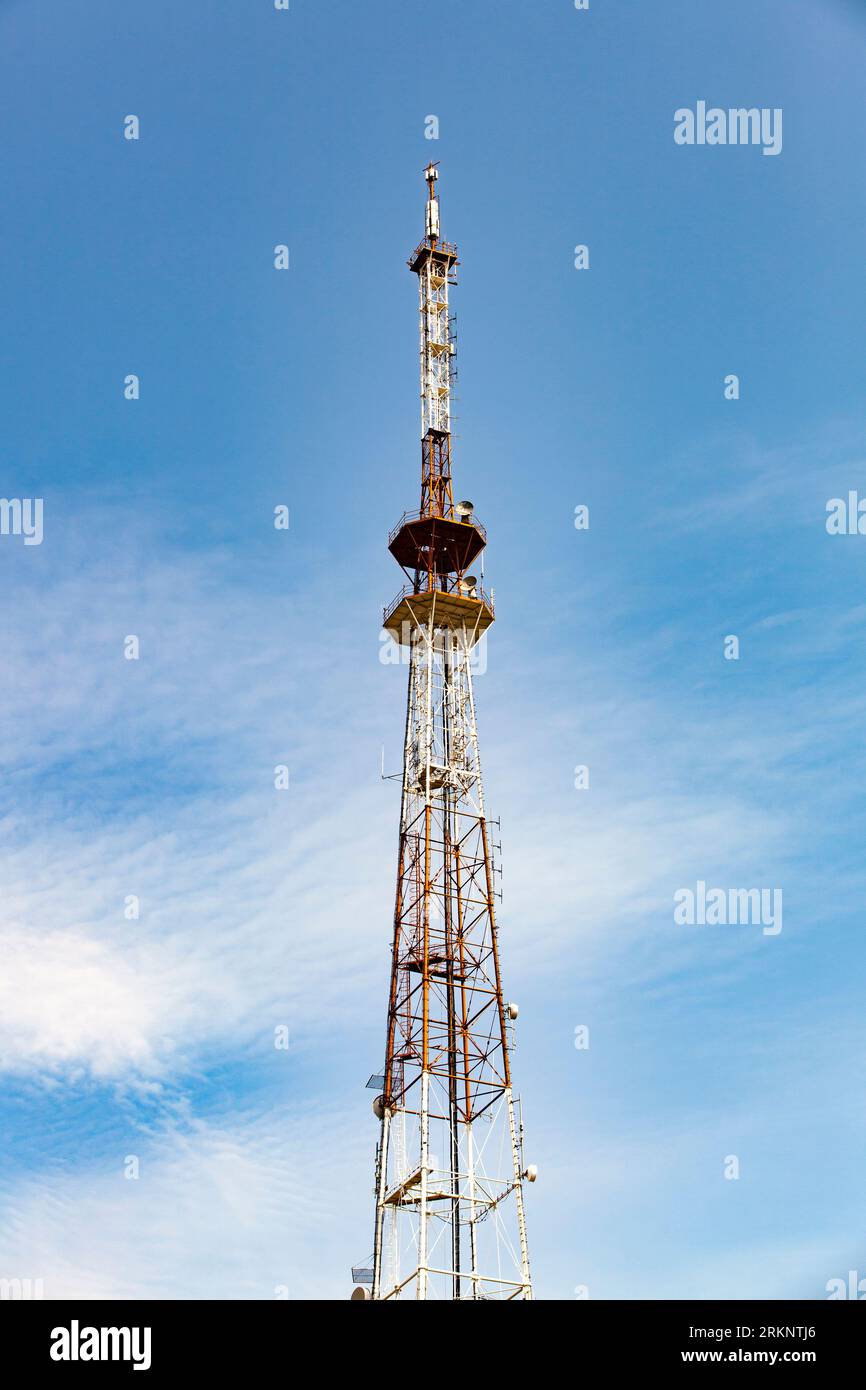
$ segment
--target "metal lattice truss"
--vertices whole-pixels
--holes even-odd
[[[447,434],[451,427],[451,386],[455,346],[452,339],[448,295],[456,264],[456,253],[446,242],[429,250],[417,268],[419,284],[420,310],[421,408],[421,428],[422,438],[429,429]]]
[[[373,1298],[511,1299],[531,1297],[522,1190],[522,1128],[510,1082],[507,1022],[500,977],[489,827],[485,817],[470,661],[474,633],[433,619],[416,625],[411,642],[399,857],[381,1136],[377,1160],[377,1211]]]

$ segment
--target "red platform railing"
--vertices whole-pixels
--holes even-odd
[[[486,528],[473,515],[468,518],[462,518],[457,515],[447,515],[443,513],[433,513],[419,510],[412,512],[405,512],[388,536],[388,545],[390,546],[405,524],[424,519],[445,520],[460,525],[471,526],[478,532],[486,546],[487,538]]]

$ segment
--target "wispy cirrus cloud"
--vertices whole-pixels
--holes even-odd
[[[347,1135],[335,1116],[323,1117],[316,1108],[291,1103],[279,1109],[245,1114],[242,1104],[205,1120],[174,1112],[152,1136],[132,1136],[109,1160],[50,1175],[36,1174],[6,1189],[0,1224],[0,1276],[43,1280],[44,1298],[197,1298],[254,1299],[329,1297],[349,1289],[348,1261],[365,1253],[350,1254],[341,1222],[350,1196],[341,1180],[359,1153],[347,1151]],[[137,1176],[127,1177],[133,1157],[140,1161]]]

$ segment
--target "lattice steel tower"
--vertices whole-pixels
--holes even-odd
[[[404,516],[389,538],[389,549],[410,580],[384,613],[384,628],[408,651],[409,673],[393,947],[383,1087],[373,1106],[381,1125],[376,1164],[376,1206],[372,1287],[358,1287],[353,1298],[528,1299],[532,1297],[524,1213],[523,1180],[535,1180],[535,1169],[523,1167],[520,1109],[511,1087],[509,1045],[517,1007],[504,1001],[500,971],[491,835],[483,798],[471,670],[474,646],[493,621],[493,602],[468,571],[487,543],[469,502],[453,502],[451,470],[451,395],[454,354],[448,290],[455,282],[457,248],[440,237],[435,164],[424,170],[428,188],[425,235],[408,263],[419,281],[421,392],[421,510]]]

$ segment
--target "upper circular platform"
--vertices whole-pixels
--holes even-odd
[[[417,513],[405,515],[390,534],[388,548],[399,564],[408,570],[434,571],[439,574],[464,573],[484,548],[487,540],[485,529],[475,519],[463,520],[441,516],[425,516]]]

